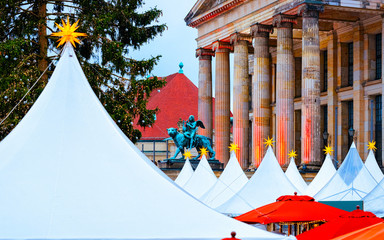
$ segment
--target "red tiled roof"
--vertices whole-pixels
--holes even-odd
[[[141,140],[160,140],[169,137],[166,129],[172,127],[177,128],[177,123],[180,117],[183,120],[187,120],[190,115],[194,115],[196,120],[198,115],[198,89],[183,73],[176,73],[166,77],[166,84],[160,91],[156,90],[152,93],[147,105],[148,109],[154,109],[158,106],[159,111],[156,115],[156,122],[150,127],[143,128],[136,126],[142,133],[142,137]]]

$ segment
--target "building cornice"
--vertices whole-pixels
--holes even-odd
[[[191,18],[194,16],[187,16],[185,19],[187,25],[194,28],[210,19],[222,14],[230,10],[247,1],[249,0],[232,0],[227,3],[218,6],[210,11],[203,14],[204,15],[199,16],[196,18]]]

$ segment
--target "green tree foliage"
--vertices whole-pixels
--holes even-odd
[[[20,100],[42,73],[42,78],[33,89],[15,110],[0,126],[0,140],[4,138],[24,116],[42,91],[47,82],[56,62],[60,49],[56,49],[58,39],[48,36],[53,32],[57,32],[54,22],[61,24],[61,20],[69,16],[72,24],[75,20],[80,20],[80,28],[76,31],[87,33],[87,37],[82,39],[82,44],[77,47],[76,52],[85,73],[95,93],[111,116],[127,136],[135,143],[141,136],[141,132],[133,127],[134,122],[143,127],[151,126],[154,122],[154,116],[158,109],[150,110],[146,108],[149,96],[153,90],[164,86],[165,82],[156,78],[144,78],[153,68],[161,56],[156,56],[148,59],[136,60],[129,57],[129,50],[137,49],[163,32],[167,27],[163,24],[158,24],[157,20],[162,14],[161,10],[154,8],[145,11],[139,9],[144,5],[144,0],[1,0],[0,6],[0,119],[4,119],[11,110]]]

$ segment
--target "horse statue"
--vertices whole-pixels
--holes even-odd
[[[176,128],[168,128],[167,130],[170,137],[164,140],[173,140],[177,148],[175,153],[173,157],[170,159],[176,159],[180,152],[184,155],[184,148],[196,148],[198,155],[194,158],[192,159],[194,160],[198,159],[201,155],[198,151],[202,148],[206,148],[209,152],[210,156],[209,160],[214,160],[215,158],[215,153],[212,148],[211,143],[211,139],[207,137],[200,135],[195,135],[195,142],[194,140],[191,147],[190,143],[190,139],[187,137],[182,133],[178,132]]]

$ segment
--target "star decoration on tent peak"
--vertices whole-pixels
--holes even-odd
[[[293,158],[291,157],[296,158],[297,156],[297,155],[296,151],[292,150],[288,153],[289,158]]]
[[[75,42],[80,44],[80,39],[79,41],[78,37],[83,36],[87,36],[87,34],[85,33],[74,32],[79,28],[78,24],[79,20],[75,22],[75,23],[71,25],[69,21],[69,17],[67,15],[67,20],[66,24],[62,18],[62,26],[58,25],[60,24],[55,23],[57,27],[62,31],[54,33],[53,33],[50,35],[57,37],[61,37],[58,41],[59,43],[57,47],[61,46],[62,45],[68,41],[75,47]]]
[[[188,158],[189,160],[192,156],[192,155],[190,151],[188,150],[186,150],[183,155],[185,158],[186,160]]]
[[[239,148],[237,144],[233,143],[229,146],[230,152],[237,152],[235,151],[239,150]]]
[[[208,156],[208,152],[210,152],[206,149],[208,148],[203,147],[201,149],[200,147],[200,152],[201,156],[205,156],[204,155],[207,157]]]
[[[372,140],[372,141],[367,143],[369,144],[366,146],[368,146],[368,150],[376,151],[377,149],[378,148],[374,145],[376,145],[376,141]]]
[[[325,154],[325,155],[330,154],[331,155],[334,150],[333,150],[331,146],[330,147],[328,143],[328,146],[325,146],[325,148],[323,150]]]
[[[270,147],[269,146],[273,147],[273,143],[276,141],[273,141],[273,138],[270,138],[269,135],[267,139],[264,139],[264,143],[266,147]]]

